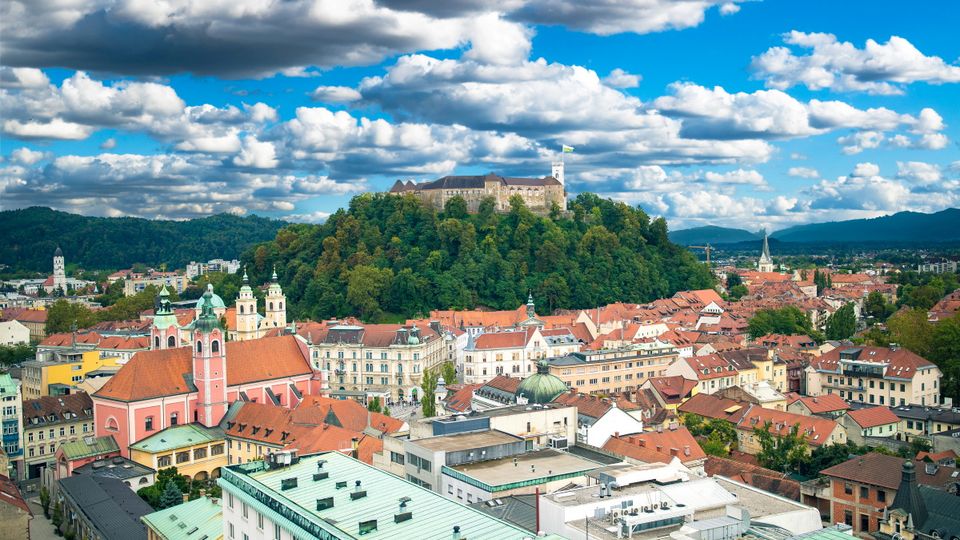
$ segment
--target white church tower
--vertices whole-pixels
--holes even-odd
[[[285,328],[287,323],[285,305],[285,297],[278,282],[278,277],[274,266],[270,284],[268,288],[265,300],[266,305],[264,322],[266,327],[271,328]]]
[[[63,253],[58,245],[53,258],[53,291],[60,289],[65,295],[67,292],[67,284],[65,272],[65,266]]]
[[[239,292],[239,296],[236,302],[236,332],[235,339],[239,341],[259,338],[259,320],[260,316],[257,312],[257,300],[252,291],[250,286],[246,269],[244,269],[243,278],[243,284]]]
[[[767,235],[765,232],[763,243],[762,252],[757,264],[757,270],[760,272],[774,272],[774,265],[770,254]]]

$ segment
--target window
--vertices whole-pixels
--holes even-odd
[[[202,353],[202,342],[198,341],[197,340],[196,347],[196,352],[198,353]],[[231,533],[231,537],[233,536]],[[231,527],[232,529],[232,524]]]
[[[869,532],[869,514],[860,514],[860,532]]]
[[[178,423],[178,414],[177,412],[173,412],[170,416],[170,425],[175,427]]]
[[[258,512],[257,513],[258,530],[263,530],[264,524],[264,522],[263,515]]]
[[[883,489],[878,489],[877,492],[877,498],[878,502],[885,502],[886,500],[886,493]]]
[[[187,450],[183,452],[178,452],[176,455],[176,463],[179,464],[184,463],[190,461],[190,454]]]
[[[207,449],[205,448],[198,448],[194,450],[194,460],[203,459],[207,457]]]
[[[863,499],[867,499],[869,496],[869,489],[865,486],[861,486],[860,489],[860,498]]]
[[[279,524],[275,524],[274,527],[274,540],[281,540],[281,529]]]
[[[159,456],[157,460],[157,464],[158,468],[166,468],[171,466],[172,464],[170,455],[166,455],[164,456]],[[232,501],[232,495],[230,500]],[[232,502],[231,504],[232,507]]]
[[[244,519],[248,518],[248,506],[245,502],[241,502],[241,512]]]
[[[853,493],[853,488],[852,484],[846,483],[844,483],[844,493],[848,495],[852,495]]]
[[[462,500],[463,498],[463,494],[462,489],[457,488],[457,498]]]
[[[235,538],[235,534],[234,525],[233,523],[228,523],[228,533],[229,538]]]
[[[224,450],[224,446],[223,443],[211,446],[210,450],[210,454],[213,455],[219,455],[223,454]]]
[[[448,484],[448,494],[453,494],[453,488],[452,484]]]
[[[218,353],[219,351],[219,342],[218,340],[214,340],[211,344],[211,352],[214,353]]]
[[[172,348],[176,346],[175,337],[173,336],[169,336],[167,340],[168,348]]]
[[[404,457],[402,453],[394,452],[390,451],[391,457],[391,462],[396,464],[403,465],[404,463]]]
[[[853,516],[852,511],[848,510],[844,510],[844,523],[852,527],[853,525]]]
[[[153,416],[149,416],[145,418],[145,430],[147,431],[151,431],[154,429],[153,422]]]

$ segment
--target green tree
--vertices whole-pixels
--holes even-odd
[[[436,416],[436,400],[435,395],[438,379],[438,375],[435,370],[427,369],[423,373],[423,377],[421,385],[423,392],[421,403],[422,413],[425,418]]]
[[[457,377],[455,365],[453,362],[444,362],[441,367],[441,374],[444,380],[446,385],[457,383]]]
[[[921,309],[900,310],[887,320],[887,325],[890,336],[890,342],[895,343],[921,356],[926,357],[930,355],[934,332],[933,326],[929,323],[926,311]]]
[[[36,347],[29,344],[18,344],[16,345],[0,345],[0,365],[6,366],[28,360],[33,359],[36,353]]]
[[[749,294],[749,289],[745,285],[739,284],[728,289],[728,295],[730,299],[736,301]]]
[[[61,505],[59,501],[57,501],[54,506],[51,522],[58,531],[63,522],[63,514]]]
[[[346,298],[355,313],[365,320],[370,320],[380,315],[382,311],[381,305],[393,277],[393,271],[388,268],[379,268],[367,265],[361,265],[354,268],[349,274]]]
[[[381,412],[381,401],[379,397],[375,397],[367,403],[367,410],[374,412]]]
[[[811,322],[808,316],[798,308],[794,306],[786,306],[778,309],[760,309],[748,322],[748,330],[751,338],[757,338],[771,333],[788,334],[805,334],[813,336],[814,332]]]
[[[908,446],[900,447],[898,451],[899,455],[907,459],[914,459],[919,452],[930,452],[932,449],[932,445],[929,439],[918,437],[913,437]]]
[[[761,465],[772,470],[787,472],[792,470],[799,471],[807,458],[806,451],[807,445],[800,431],[800,423],[794,424],[785,434],[774,434],[769,431],[772,425],[768,420],[763,426],[754,428],[754,434],[758,439],[761,449],[756,456]]]
[[[41,506],[43,510],[45,517],[50,518],[49,510],[50,502],[50,497],[49,492],[46,486],[41,486],[40,493],[40,498]]]
[[[737,273],[733,272],[729,272],[726,276],[726,287],[728,290],[732,288],[743,284],[741,276]]]
[[[181,504],[183,501],[183,493],[176,482],[167,482],[159,499],[159,509],[167,508]]]
[[[929,357],[941,370],[944,376],[941,382],[941,392],[945,396],[954,398],[955,402],[960,401],[960,313],[938,322],[934,328]]]
[[[444,205],[444,215],[446,218],[463,219],[468,216],[467,203],[461,196],[454,196],[446,201]]]
[[[867,317],[871,317],[878,322],[884,322],[895,310],[895,306],[887,302],[883,294],[878,291],[871,291],[868,295],[864,302],[863,312]]]
[[[839,340],[846,339],[853,335],[856,330],[856,317],[854,307],[852,303],[847,303],[840,308],[828,317],[826,324],[826,338],[832,340]]]
[[[70,303],[65,300],[56,300],[47,310],[47,315],[46,330],[47,334],[67,332],[74,328],[86,328],[93,325],[97,322],[97,316],[89,309],[82,305],[78,304]]]
[[[386,416],[391,416],[391,414],[389,409],[385,404],[382,411],[382,413]]]

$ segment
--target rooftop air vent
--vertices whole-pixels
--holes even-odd
[[[281,480],[281,490],[283,491],[291,489],[296,488],[298,484],[298,480],[295,476],[291,478],[286,478]]]
[[[317,511],[322,511],[334,507],[334,501],[333,497],[329,497],[325,498],[316,500],[316,507]]]
[[[367,493],[366,491],[361,489],[361,481],[357,480],[355,484],[355,488],[354,492],[350,493],[351,500],[357,500],[366,497]]]

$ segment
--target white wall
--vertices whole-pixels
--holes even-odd
[[[620,408],[613,407],[590,427],[586,429],[586,444],[601,448],[614,433],[618,433],[622,435],[640,433],[643,429],[643,423],[639,420],[631,416]]]
[[[29,343],[30,337],[30,332],[28,328],[17,320],[10,320],[12,321],[0,322],[0,345],[14,345],[18,344]]]

